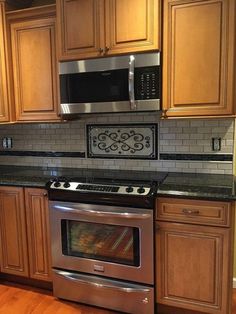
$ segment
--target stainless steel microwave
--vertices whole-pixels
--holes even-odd
[[[67,62],[60,63],[60,114],[67,119],[76,115],[94,113],[134,112],[155,111],[160,110],[161,77],[160,64],[160,52],[150,53],[113,57]]]

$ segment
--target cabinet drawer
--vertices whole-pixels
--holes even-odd
[[[181,199],[167,198],[160,198],[156,200],[156,219],[159,220],[181,222],[185,222],[197,224],[216,225],[225,226],[229,226],[230,222],[230,215],[231,203],[229,202],[210,201],[196,200]]]

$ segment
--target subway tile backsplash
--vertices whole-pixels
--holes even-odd
[[[149,123],[158,123],[159,127],[159,157],[163,154],[169,155],[171,160],[140,160],[118,159],[98,159],[71,157],[45,157],[23,156],[0,156],[0,164],[8,164],[37,166],[68,167],[99,168],[133,170],[189,172],[227,174],[232,174],[232,159],[234,140],[234,119],[190,119],[160,120],[158,114],[125,114],[121,114],[98,116],[85,116],[76,121],[60,123],[24,124],[4,125],[0,125],[0,136],[1,142],[4,137],[11,137],[13,141],[13,147],[11,151],[37,151],[60,152],[87,152],[86,129],[86,124]],[[227,156],[229,161],[193,160],[172,160],[173,154],[189,154],[208,155],[210,156],[218,154]],[[212,152],[212,137],[221,137],[221,151],[217,152]]]

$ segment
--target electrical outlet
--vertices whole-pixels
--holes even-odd
[[[219,137],[215,137],[217,138],[212,138],[212,150],[215,151],[220,151],[221,149],[221,138]]]
[[[2,140],[2,147],[5,149],[11,149],[12,147],[12,138],[8,137],[4,137]]]

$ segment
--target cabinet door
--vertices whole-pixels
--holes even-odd
[[[104,48],[104,0],[57,0],[58,33],[59,51],[59,59],[63,60],[74,59],[80,59],[96,57],[102,54],[102,48]]]
[[[136,52],[156,49],[160,49],[160,4],[159,0],[106,0],[105,4],[106,6],[106,54],[112,54],[134,52]]]
[[[11,187],[0,187],[0,227],[1,249],[0,253],[1,259],[0,263],[1,265],[1,272],[11,274],[22,276],[28,276],[28,254],[27,250],[26,229],[25,213],[24,204],[24,197],[23,188]]]
[[[0,26],[1,24],[0,33],[0,122],[6,122],[10,120],[9,111],[8,91],[7,78],[7,62],[6,57],[7,53],[6,48],[6,44],[5,23],[5,10],[4,3],[0,1]]]
[[[165,0],[164,5],[163,72],[163,109],[167,110],[167,116],[182,116],[225,115],[233,113],[233,79],[234,57],[235,17],[235,1],[227,0]]]
[[[57,90],[57,77],[56,62],[55,39],[55,17],[49,17],[15,22],[11,22],[10,28],[11,32],[12,55],[14,88],[16,115],[16,120],[21,121],[37,121],[54,120],[58,119],[57,112],[58,97]]]
[[[230,229],[218,227],[199,226],[164,222],[157,222],[156,243],[156,265],[157,269],[156,273],[157,299],[158,303],[197,311],[199,312],[224,314],[229,313],[229,308],[230,284],[231,280],[229,269],[230,257],[228,254],[230,251],[230,240],[229,235]]]
[[[41,189],[37,189],[27,188],[25,191],[26,215],[27,219],[27,229],[29,249],[29,255],[30,277],[36,279],[51,281],[51,265],[50,242],[49,230],[48,211],[48,201],[47,194],[46,190]]]

